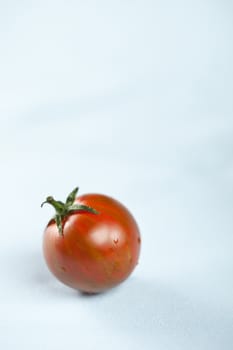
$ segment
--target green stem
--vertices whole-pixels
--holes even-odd
[[[43,206],[43,205],[47,203],[48,204],[52,205],[54,208],[57,214],[62,214],[65,208],[65,204],[63,202],[57,201],[51,196],[50,196],[46,198],[46,202],[45,200],[41,205],[42,208]]]
[[[98,213],[95,209],[88,206],[76,204],[74,204],[76,196],[78,191],[78,187],[76,187],[68,196],[65,203],[56,200],[51,196],[47,197],[45,201],[41,204],[41,208],[45,204],[49,204],[53,206],[55,210],[56,213],[54,218],[57,226],[58,227],[59,235],[63,236],[63,227],[64,219],[68,216],[74,213],[87,212],[89,212],[93,214],[98,214]]]

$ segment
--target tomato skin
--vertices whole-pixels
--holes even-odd
[[[135,220],[126,207],[114,199],[105,195],[97,194],[86,194],[76,198],[75,203],[89,206],[98,211],[98,215],[84,211],[79,213],[70,214],[65,220],[63,228],[63,236],[59,235],[58,229],[54,220],[51,220],[45,229],[43,241],[43,250],[45,259],[50,270],[61,282],[75,289],[89,293],[97,293],[113,287],[124,281],[131,273],[138,262],[141,243],[139,228]]]

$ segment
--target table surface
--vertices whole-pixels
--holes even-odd
[[[58,350],[72,348],[89,350],[100,349],[195,350],[230,350],[233,346],[233,214],[233,136],[233,49],[232,45],[233,25],[233,7],[231,1],[148,1],[62,1],[18,2],[13,0],[0,3],[0,133],[1,189],[0,300],[0,348],[6,350],[21,350],[38,349]],[[137,219],[142,234],[142,249],[139,264],[128,280],[114,290],[95,296],[84,296],[60,283],[48,271],[43,258],[41,245],[44,227],[52,214],[51,207],[40,209],[40,204],[49,193],[61,199],[77,184],[81,193],[96,192],[108,194],[124,203]]]

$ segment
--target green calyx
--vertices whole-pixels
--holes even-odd
[[[79,189],[77,186],[68,196],[65,203],[56,200],[51,196],[47,197],[45,201],[41,204],[41,208],[45,204],[49,204],[53,206],[56,212],[54,219],[58,228],[59,234],[59,235],[63,236],[63,222],[65,218],[71,214],[76,213],[83,212],[89,212],[93,214],[98,214],[98,213],[95,209],[85,205],[76,204],[74,203]]]

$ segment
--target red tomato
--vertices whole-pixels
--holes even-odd
[[[114,199],[105,195],[97,194],[87,194],[77,197],[76,196],[78,189],[75,189],[68,197],[66,203],[55,201],[52,197],[48,197],[45,203],[52,204],[56,210],[56,216],[48,224],[44,233],[43,245],[44,257],[51,272],[63,283],[73,288],[89,293],[97,293],[113,287],[125,280],[133,270],[138,262],[140,250],[141,241],[139,229],[135,220],[126,207]]]

